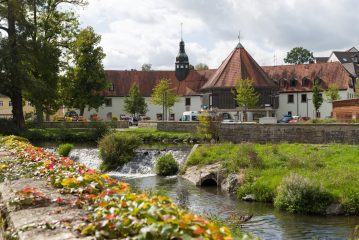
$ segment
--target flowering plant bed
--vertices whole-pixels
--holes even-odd
[[[60,157],[41,148],[35,147],[27,142],[10,135],[0,140],[0,146],[13,153],[17,158],[10,161],[0,160],[0,181],[25,178],[45,179],[53,187],[58,188],[64,199],[58,197],[54,201],[59,204],[70,204],[77,207],[86,209],[89,213],[85,224],[78,225],[75,230],[81,235],[94,236],[99,239],[191,239],[195,238],[202,239],[233,239],[229,229],[211,222],[204,218],[186,211],[177,207],[170,198],[159,196],[150,196],[146,194],[138,194],[131,192],[128,184],[121,182],[102,173],[85,167],[66,157]],[[17,193],[18,201],[14,203],[20,206],[27,205],[35,205],[39,203],[46,203],[50,200],[43,194],[30,186]],[[69,195],[74,196],[75,200],[68,202],[64,200]]]

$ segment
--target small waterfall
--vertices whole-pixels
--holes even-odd
[[[162,156],[166,154],[172,154],[176,161],[181,164],[185,161],[191,149],[156,149],[150,148],[148,149],[139,149],[135,151],[135,155],[133,160],[127,163],[123,166],[113,171],[108,172],[109,175],[117,177],[134,178],[151,176],[155,176],[154,166],[157,159]],[[73,149],[68,157],[80,163],[85,165],[90,168],[99,169],[101,162],[98,149]]]

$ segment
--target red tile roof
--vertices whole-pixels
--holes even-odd
[[[254,87],[259,88],[278,88],[275,84],[266,74],[263,70],[244,48],[239,44],[231,53],[225,60],[214,74],[203,87],[204,90],[208,89],[219,88],[230,88],[234,87],[237,79],[250,79],[254,80]]]
[[[191,70],[186,79],[182,81],[178,81],[175,75],[175,71],[126,71],[110,70],[106,70],[106,75],[108,79],[112,82],[114,87],[114,91],[108,90],[104,91],[104,95],[108,97],[120,97],[127,96],[130,88],[135,82],[139,86],[140,94],[145,97],[151,97],[152,90],[161,79],[169,79],[172,84],[172,86],[176,93],[181,96],[200,95],[199,91],[205,83],[216,70],[203,70],[199,71]]]
[[[325,89],[331,84],[336,83],[340,90],[344,90],[348,89],[350,80],[351,79],[350,75],[342,65],[341,63],[337,62],[332,63],[323,63],[311,64],[293,65],[271,66],[262,67],[267,74],[272,79],[277,82],[280,88],[280,92],[284,92],[311,91],[313,83],[316,78],[321,78],[321,87]],[[303,84],[303,79],[307,79],[307,84]],[[291,86],[290,81],[294,79],[297,81],[293,81],[293,86]]]

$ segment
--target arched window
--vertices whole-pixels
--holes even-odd
[[[302,86],[304,87],[308,87],[310,83],[310,79],[306,77],[305,76],[302,80]]]
[[[290,80],[290,87],[296,87],[296,82],[297,82],[295,78],[294,78]]]

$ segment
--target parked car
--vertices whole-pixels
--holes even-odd
[[[199,121],[198,117],[200,113],[197,111],[185,111],[180,119],[180,121]]]
[[[138,118],[136,117],[129,117],[129,126],[138,126]]]
[[[289,121],[293,120],[293,117],[290,115],[284,115],[282,119],[278,120],[278,123],[289,123]]]
[[[72,121],[78,121],[79,117],[79,115],[74,111],[69,111],[65,113],[65,121],[67,117],[69,120],[71,117]]]

